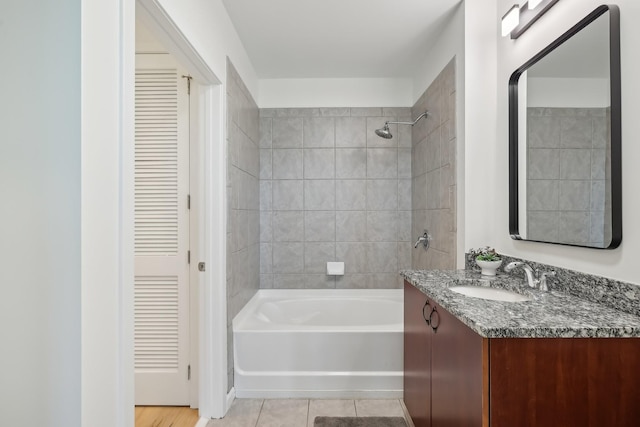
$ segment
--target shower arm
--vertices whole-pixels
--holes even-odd
[[[420,120],[428,115],[428,111],[425,111],[416,118],[415,121],[411,122],[391,121],[386,121],[384,125],[395,124],[409,125],[413,126]]]

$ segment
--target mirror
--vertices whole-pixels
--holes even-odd
[[[514,72],[509,81],[509,144],[510,234],[513,239],[606,249],[616,248],[622,239],[621,184],[621,149],[619,11],[617,6],[602,5]]]

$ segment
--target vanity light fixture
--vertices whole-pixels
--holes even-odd
[[[518,17],[518,22],[510,30],[506,32],[505,21],[509,14],[513,12],[515,6],[510,9],[502,19],[502,35],[506,36],[510,34],[511,39],[516,39],[528,29],[535,22],[554,5],[560,0],[530,0],[517,9]]]
[[[517,4],[512,6],[509,10],[502,18],[501,27],[502,25],[502,36],[506,36],[512,32],[519,25],[520,19],[520,8]]]
[[[541,4],[543,0],[529,0],[528,3],[528,9],[531,10],[535,9],[537,6]]]

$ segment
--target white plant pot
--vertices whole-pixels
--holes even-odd
[[[477,260],[476,258],[476,263],[481,269],[481,273],[482,275],[491,276],[495,276],[497,268],[501,266],[502,260],[494,261],[487,261]]]

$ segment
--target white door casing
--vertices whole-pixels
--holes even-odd
[[[188,262],[189,240],[189,210],[187,201],[189,193],[189,99],[184,72],[168,54],[137,54],[136,58],[135,121],[135,309],[135,405],[189,405],[189,266]]]

